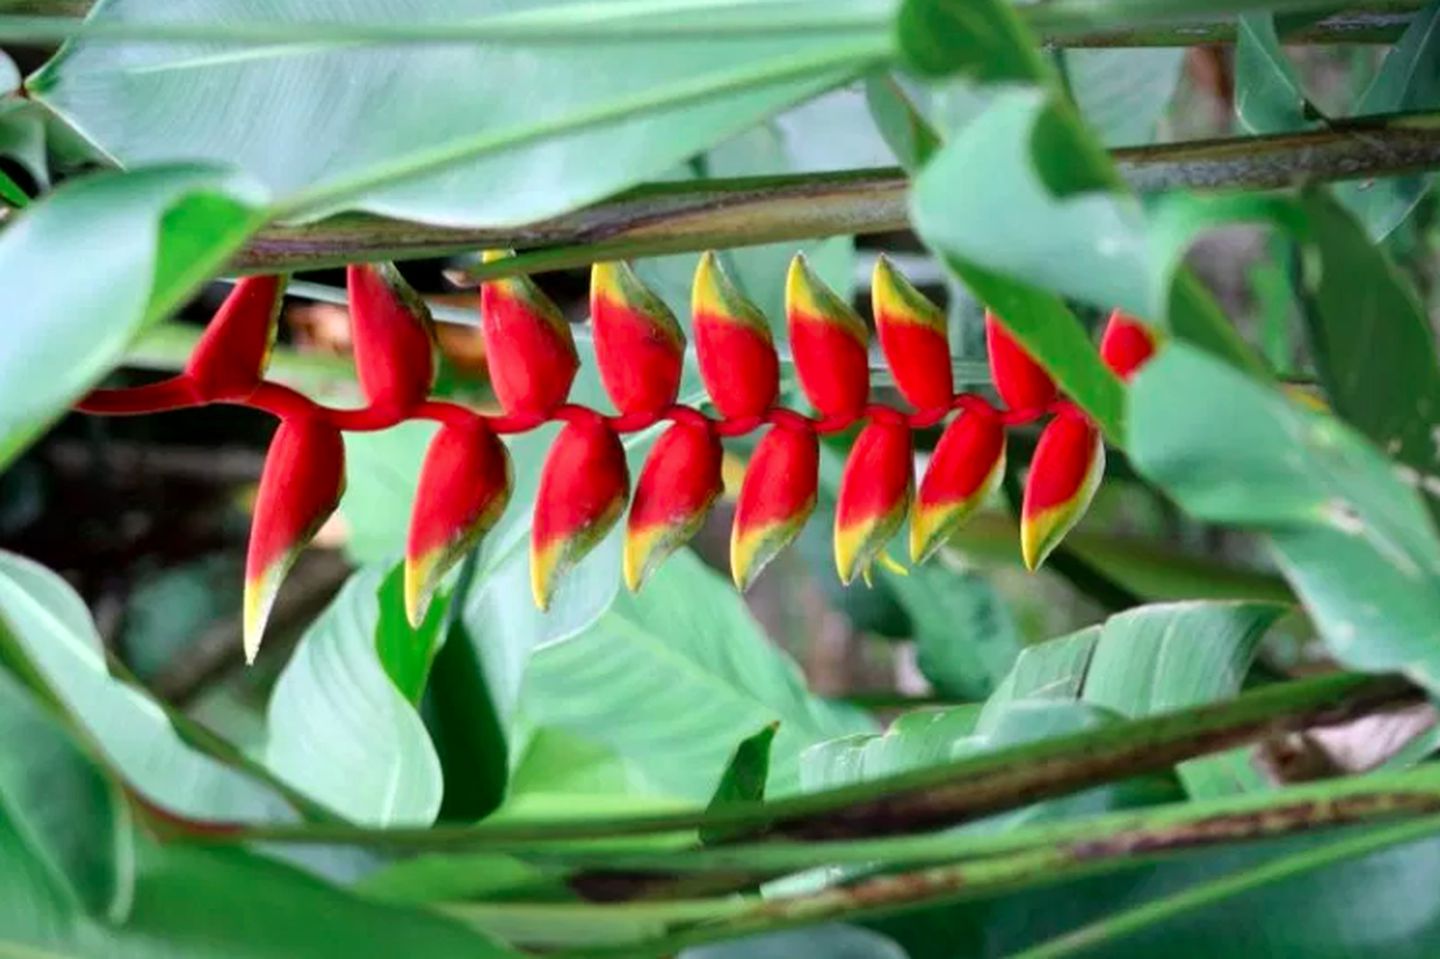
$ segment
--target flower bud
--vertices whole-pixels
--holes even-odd
[[[669,555],[689,541],[701,527],[708,512],[722,490],[722,447],[707,423],[678,421],[662,434],[648,455],[638,480],[628,518],[623,563],[625,582],[630,590],[637,591],[644,581]]]
[[[405,555],[404,588],[407,619],[418,629],[432,596],[449,568],[479,543],[482,537],[495,525],[509,502],[512,486],[511,463],[503,443],[479,416],[444,422],[431,441],[420,470]]]
[[[946,317],[943,311],[914,288],[882,255],[877,259],[872,278],[872,297],[873,313],[880,343],[899,390],[912,405],[923,410],[948,407],[953,397],[953,374],[951,368]]]
[[[1155,352],[1157,343],[1154,332],[1138,320],[1116,308],[1111,314],[1101,338],[1100,355],[1103,362],[1123,380],[1128,381],[1134,374]]]
[[[1021,521],[1022,558],[1029,569],[1036,569],[1080,519],[1089,505],[1103,476],[1105,457],[1103,442],[1098,429],[1087,417],[1075,410],[1064,410],[1044,428],[1037,446],[1025,487]]]
[[[914,563],[925,562],[995,490],[1003,478],[1005,463],[1005,429],[999,416],[976,410],[967,410],[947,427],[936,446],[920,485],[911,520],[910,553]]]
[[[338,505],[344,488],[344,445],[339,431],[314,416],[283,419],[273,437],[265,460],[256,499],[247,556],[243,625],[244,650],[247,662],[253,662],[259,647],[264,627],[282,580],[303,548]]]
[[[815,275],[802,253],[797,255],[790,264],[786,286],[786,309],[792,352],[802,388],[810,402],[823,417],[853,417],[861,414],[869,396],[868,331],[859,316]]]
[[[913,456],[910,430],[905,423],[886,419],[872,421],[860,432],[846,462],[839,489],[834,532],[835,561],[841,582],[848,584],[859,574],[868,575],[870,565],[902,524],[909,509],[913,490]]]
[[[263,379],[275,339],[286,278],[279,275],[245,277],[238,281],[207,326],[186,364],[185,371],[198,395],[206,401],[238,401],[248,397]]]
[[[590,302],[596,354],[603,385],[620,413],[658,413],[675,403],[683,368],[685,338],[676,319],[664,302],[644,285],[626,262],[595,263],[592,268]]]
[[[770,327],[763,314],[737,290],[712,251],[701,257],[694,276],[692,295],[692,312],[700,373],[714,405],[725,418],[759,417],[775,403],[779,386],[779,368]]]
[[[818,439],[809,429],[775,426],[759,442],[742,481],[732,531],[730,552],[733,581],[741,591],[746,590],[767,564],[798,535],[815,507],[818,482]]]
[[[994,384],[1004,403],[1012,410],[1042,410],[1055,400],[1057,393],[1055,384],[1048,374],[1004,327],[994,313],[987,310],[985,320],[990,365]]]
[[[571,329],[560,310],[526,275],[485,282],[481,287],[481,328],[492,387],[502,408],[509,415],[544,417],[566,401],[580,364]],[[483,258],[489,263],[506,255],[501,251],[487,251]]]
[[[531,556],[531,577],[534,600],[541,610],[547,609],[559,580],[599,543],[616,522],[624,508],[629,488],[629,475],[624,451],[618,438],[600,416],[592,414],[572,418],[560,432],[543,465],[534,509]]]
[[[392,264],[353,264],[346,269],[355,365],[360,384],[371,408],[401,417],[427,398],[434,380],[434,336],[429,309]]]

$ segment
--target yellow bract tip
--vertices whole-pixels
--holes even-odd
[[[407,622],[414,629],[418,629],[423,622],[435,588],[433,577],[439,557],[438,551],[432,551],[422,556],[406,558],[404,565],[404,599]]]

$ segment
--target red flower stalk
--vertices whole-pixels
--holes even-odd
[[[677,421],[660,436],[648,456],[638,479],[628,519],[623,561],[624,578],[629,589],[635,592],[669,555],[689,541],[701,527],[708,512],[722,490],[722,450],[718,439],[707,423],[687,420]]]
[[[1004,475],[1005,459],[1005,430],[1001,418],[980,410],[967,410],[946,428],[933,453],[920,485],[911,520],[910,553],[914,563],[924,562],[952,535],[997,488]]]
[[[1137,370],[1153,355],[1157,347],[1155,332],[1143,323],[1115,308],[1101,337],[1100,354],[1103,362],[1123,380],[1129,381]]]
[[[487,282],[480,287],[481,328],[491,383],[502,409],[512,416],[544,417],[566,401],[580,363],[570,327],[559,308],[525,275]],[[508,255],[504,251],[486,251],[484,260],[489,263]]]
[[[1012,410],[1042,410],[1055,400],[1058,391],[1049,375],[1005,328],[993,312],[986,310],[985,321],[990,365],[995,386],[1005,404]]]
[[[878,419],[870,422],[859,434],[846,462],[839,489],[834,534],[835,561],[841,581],[848,584],[858,575],[868,578],[870,566],[902,524],[909,509],[913,490],[913,458],[910,429],[903,420]]]
[[[825,417],[854,417],[863,410],[869,396],[868,331],[860,317],[813,273],[803,254],[797,254],[790,264],[786,286],[786,309],[792,352],[802,388],[818,412]]]
[[[244,277],[239,280],[209,323],[190,356],[183,374],[190,379],[198,396],[207,401],[244,401],[263,380],[275,339],[286,277],[278,275]]]
[[[559,580],[597,545],[618,519],[625,505],[630,483],[624,451],[618,437],[598,414],[587,412],[571,418],[556,439],[543,465],[534,510],[531,556],[531,577],[534,600],[541,610],[547,609]]]
[[[640,281],[628,264],[622,262],[594,263],[591,278],[590,304],[597,361],[605,390],[620,413],[659,413],[675,402],[683,368],[685,337],[669,308]]]
[[[707,252],[701,257],[694,276],[692,294],[692,312],[700,372],[705,386],[717,409],[727,418],[759,417],[775,403],[779,386],[779,366],[769,325],[762,313],[738,291],[713,252]]]
[[[730,552],[733,581],[741,591],[746,591],[766,565],[798,535],[815,507],[818,481],[818,439],[809,429],[780,425],[772,428],[759,443],[744,476],[738,500],[732,531]]]
[[[944,408],[951,403],[954,388],[945,313],[910,284],[883,255],[877,259],[872,278],[873,313],[881,346],[900,391],[911,404],[922,410]]]
[[[244,649],[247,662],[254,662],[265,624],[283,578],[302,549],[337,506],[344,489],[344,445],[339,431],[314,416],[283,419],[274,435],[264,464],[255,505],[248,549],[244,603]]]
[[[1105,459],[1103,442],[1098,429],[1087,417],[1075,410],[1064,410],[1049,423],[1041,434],[1026,482],[1021,519],[1022,558],[1029,569],[1036,569],[1084,514],[1102,478]]]
[[[359,381],[372,409],[400,420],[428,397],[434,378],[434,335],[431,315],[423,302],[392,264],[353,264],[346,269],[355,364]]]
[[[498,520],[509,502],[512,488],[511,464],[506,448],[481,417],[446,420],[431,441],[421,468],[406,549],[404,579],[406,612],[411,625],[419,628],[432,596],[448,570],[479,542]]]

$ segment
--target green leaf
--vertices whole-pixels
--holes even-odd
[[[958,707],[913,709],[898,716],[883,734],[857,734],[816,744],[802,753],[800,769],[802,789],[807,792],[865,781],[944,762],[952,758],[955,744],[974,733],[979,714],[978,706],[967,705]]]
[[[377,649],[377,629],[381,623],[382,573],[367,568],[354,574],[319,618],[311,625],[278,679],[267,708],[267,734],[263,754],[265,765],[293,786],[355,822],[377,826],[429,824],[439,812],[442,792],[441,769],[435,749],[415,708],[388,673]],[[388,598],[399,601],[392,589]]]
[[[763,801],[769,772],[771,747],[780,724],[776,720],[739,744],[723,772],[706,810],[714,810],[736,804],[757,803]],[[702,829],[700,835],[702,842],[714,843],[728,836],[725,830]]]
[[[631,7],[552,0],[477,23],[474,5],[458,0],[428,0],[404,9],[349,0],[280,0],[263,9],[267,22],[324,21],[373,25],[374,40],[250,46],[242,54],[207,43],[119,44],[98,39],[73,41],[29,82],[30,91],[126,166],[179,157],[234,163],[259,179],[276,196],[309,212],[351,203],[378,213],[438,223],[500,226],[528,222],[576,208],[649,178],[781,109],[835,85],[888,54],[887,5],[870,0],[693,4],[664,0],[646,6],[644,21],[654,40],[634,43]],[[178,9],[166,0],[111,1],[95,9],[90,24],[224,23],[228,0],[203,0]],[[465,43],[386,45],[384,39],[418,25],[473,37]],[[793,15],[823,28],[798,32],[783,25]],[[546,38],[539,45],[505,38],[505,34]],[[773,14],[774,32],[755,28]]]
[[[858,927],[839,924],[827,924],[735,939],[724,942],[689,948],[680,953],[676,959],[793,959],[798,956],[824,957],[828,959],[907,959],[906,953],[892,940],[878,933]]]
[[[1440,106],[1440,3],[1432,1],[1412,19],[1400,40],[1389,52],[1379,72],[1357,106],[1356,114],[1371,114],[1427,110]],[[1433,184],[1434,175],[1420,175],[1341,184],[1334,187],[1336,196],[1360,221],[1370,236],[1377,240],[1385,238],[1406,219]]]
[[[1012,5],[1003,2],[963,0],[903,0],[897,25],[901,55],[907,66],[921,75],[945,76],[957,73],[978,81],[992,83],[1035,81],[1048,75],[1046,66]]]
[[[1267,12],[1240,14],[1237,21],[1235,56],[1235,108],[1238,119],[1247,131],[1255,134],[1278,133],[1307,129],[1315,125],[1314,113],[1292,65],[1281,48],[1273,13]]]
[[[446,619],[448,604],[444,602],[432,604],[419,628],[411,627],[405,615],[403,593],[403,566],[397,564],[383,580],[378,590],[379,620],[375,631],[376,650],[381,666],[397,688],[412,705],[418,704],[425,688],[432,664],[440,645],[441,628]]]
[[[74,181],[27,208],[0,236],[0,289],[6,289],[9,345],[0,355],[0,466],[9,461],[79,394],[110,369],[142,326],[175,310],[197,285],[213,273],[259,224],[259,216],[235,180],[213,167],[173,166],[94,175]]]
[[[1068,85],[1083,118],[1104,145],[1112,147],[1148,144],[1154,140],[1157,125],[1163,116],[1178,84],[1185,53],[1184,48],[1142,48],[1138,49],[1065,49],[1063,56]]]
[[[1331,653],[1342,663],[1371,672],[1401,671],[1432,690],[1440,686],[1440,542],[1417,491],[1406,485],[1382,456],[1355,433],[1331,417],[1298,407],[1280,394],[1180,344],[1172,344],[1138,376],[1131,391],[1131,457],[1135,467],[1198,519],[1258,528],[1268,533],[1281,567],[1314,620]]]
[[[142,691],[109,676],[100,638],[81,598],[56,574],[22,557],[0,551],[0,656],[24,677],[51,694],[77,722],[103,759],[126,778],[127,784],[155,805],[189,818],[253,823],[294,819],[294,812],[276,790],[190,746],[177,732],[161,707]]]
[[[890,73],[876,73],[867,77],[865,83],[867,102],[876,126],[902,167],[912,175],[921,170],[941,144],[938,134],[916,107],[897,77]]]
[[[4,51],[0,51],[0,96],[7,96],[19,88],[21,81],[21,74],[13,61]]]

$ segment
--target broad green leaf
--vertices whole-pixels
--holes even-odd
[[[374,432],[348,432],[344,434],[347,483],[339,508],[346,525],[345,552],[357,565],[383,565],[392,563],[402,556],[410,519],[410,511],[418,486],[419,471],[427,447],[436,430],[436,423],[419,420],[403,423],[386,430]]]
[[[47,119],[52,123],[59,123],[48,117],[42,107],[29,100],[0,100],[0,156],[7,157],[25,169],[40,188],[49,189],[51,182],[47,149]]]
[[[21,76],[14,62],[4,51],[0,51],[0,96],[7,96],[19,88],[21,80]]]
[[[798,956],[823,957],[827,959],[907,959],[906,953],[892,940],[878,933],[858,927],[836,924],[827,924],[730,940],[725,942],[689,948],[679,953],[677,959],[793,959]]]
[[[28,196],[14,181],[8,174],[0,170],[0,201],[17,208],[27,206],[30,201]]]
[[[1237,117],[1247,132],[1256,134],[1279,133],[1305,129],[1314,126],[1313,114],[1294,68],[1281,48],[1274,15],[1268,12],[1241,14],[1237,19],[1235,54],[1235,109]]]
[[[365,896],[389,902],[421,904],[466,899],[493,899],[516,895],[565,898],[566,888],[557,876],[558,870],[535,865],[518,858],[494,853],[432,854],[399,860],[364,877],[352,889]]]
[[[898,716],[882,734],[858,734],[816,744],[802,754],[800,768],[802,790],[808,792],[876,778],[947,761],[951,758],[955,744],[974,733],[979,714],[979,707],[968,705],[958,707],[913,709]]]
[[[777,111],[839,83],[888,54],[888,0],[825,0],[691,3],[663,0],[645,6],[646,44],[626,34],[637,11],[622,5],[549,0],[518,10],[466,0],[426,0],[403,7],[374,0],[273,0],[257,10],[256,21],[374,25],[374,43],[324,42],[322,28],[313,42],[232,47],[203,43],[126,44],[74,41],[29,81],[29,90],[125,165],[177,158],[222,160],[258,177],[275,197],[298,203],[308,212],[352,204],[374,212],[438,223],[482,225],[520,224],[570,210],[647,179]],[[165,0],[106,0],[92,13],[93,22],[122,24],[156,22],[224,25],[235,12],[226,0],[203,0],[178,6]],[[385,43],[389,34],[420,25],[470,40],[445,44]],[[799,32],[782,27],[791,15],[832,22],[828,28]],[[777,17],[773,33],[755,27]]]
[[[1046,65],[1013,7],[1004,2],[959,0],[903,0],[897,25],[901,56],[907,65],[921,75],[940,76],[959,74],[985,83],[1032,82],[1048,76]]]
[[[388,673],[376,649],[381,599],[399,600],[395,591],[381,592],[383,577],[379,570],[367,569],[354,574],[319,618],[309,627],[278,680],[267,708],[267,735],[262,757],[267,767],[291,785],[355,822],[378,826],[429,824],[439,811],[442,791],[440,764],[433,745],[413,705]]]
[[[724,769],[706,810],[715,810],[736,804],[757,803],[763,801],[769,773],[771,747],[779,725],[778,721],[766,726],[758,732],[740,742]],[[713,843],[724,839],[729,833],[723,829],[702,829],[700,833],[702,842]]]
[[[197,750],[183,740],[159,705],[140,690],[109,676],[101,640],[82,600],[61,578],[35,563],[10,553],[0,553],[0,655],[25,677],[32,676],[64,706],[104,759],[147,801],[189,819],[258,822],[294,819],[294,811],[275,790]]]
[[[732,586],[685,550],[672,557],[638,596],[621,595],[597,621],[569,639],[540,646],[532,657],[522,696],[525,714],[538,725],[558,728],[615,750],[665,793],[698,801],[708,799],[737,742],[770,722],[781,722],[771,757],[770,793],[792,791],[796,785],[798,752],[814,742],[871,728],[860,713],[820,700],[809,693],[797,668],[766,639]]]
[[[1157,125],[1164,114],[1178,83],[1185,52],[1183,48],[1068,49],[1063,52],[1065,70],[1069,88],[1083,117],[1103,144],[1111,147],[1148,144],[1154,139]]]
[[[940,146],[940,140],[934,129],[917,108],[897,76],[887,72],[868,75],[865,85],[867,100],[875,125],[890,147],[896,159],[907,172],[913,174],[918,172]]]
[[[433,662],[443,638],[442,627],[447,617],[447,602],[432,603],[424,620],[418,628],[411,627],[405,615],[403,595],[403,566],[397,565],[384,578],[378,590],[379,619],[375,631],[376,652],[382,668],[401,693],[413,704],[418,704],[427,682]]]
[[[1139,375],[1131,392],[1131,458],[1135,467],[1198,519],[1258,528],[1269,534],[1283,573],[1296,589],[1335,659],[1354,668],[1376,672],[1401,671],[1432,690],[1440,683],[1440,542],[1419,495],[1374,448],[1334,418],[1295,405],[1278,393],[1179,344],[1173,344]]]
[[[1389,52],[1379,72],[1357,106],[1357,115],[1426,110],[1440,106],[1440,2],[1431,1],[1413,19],[1398,43]],[[1378,241],[1387,236],[1406,219],[1433,184],[1433,175],[1424,174],[1341,184],[1335,187],[1336,196],[1360,221],[1370,236]]]
[[[72,182],[30,206],[0,234],[0,289],[6,290],[7,338],[0,355],[0,465],[9,461],[76,397],[108,371],[140,328],[176,309],[197,285],[209,277],[260,223],[250,195],[232,177],[213,167],[172,166],[94,175]]]

